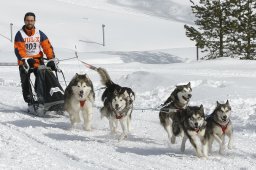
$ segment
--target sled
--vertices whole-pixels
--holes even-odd
[[[31,100],[28,105],[28,113],[38,116],[43,117],[45,116],[47,112],[54,111],[58,114],[63,114],[64,110],[64,91],[58,80],[57,75],[57,70],[56,73],[56,77],[54,74],[52,70],[44,65],[41,65],[37,70],[37,75],[35,78],[35,84],[34,86],[30,78],[29,82],[30,80],[30,87],[29,92],[31,97],[30,98]],[[62,71],[58,69],[58,71]]]

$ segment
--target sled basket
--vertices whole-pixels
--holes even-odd
[[[43,116],[49,111],[55,111],[59,113],[64,111],[64,91],[59,82],[57,77],[54,74],[51,69],[43,65],[41,65],[36,71],[35,75],[36,75],[35,81],[35,85],[34,87],[32,81],[30,81],[31,86],[30,93],[31,97],[31,101],[28,107],[28,112],[35,115],[39,116]]]

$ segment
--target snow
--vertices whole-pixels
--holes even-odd
[[[190,105],[204,105],[206,114],[210,114],[213,110],[217,101],[224,102],[229,99],[232,109],[232,119],[234,127],[234,148],[223,155],[218,154],[218,144],[214,144],[214,152],[206,159],[200,159],[195,156],[195,152],[191,145],[187,142],[185,154],[180,152],[181,139],[178,138],[177,144],[169,144],[166,133],[159,123],[158,112],[151,110],[134,110],[132,117],[132,129],[128,139],[118,142],[118,136],[122,132],[120,127],[117,135],[110,135],[108,120],[100,118],[99,110],[95,107],[93,118],[93,130],[89,132],[83,130],[81,126],[71,130],[68,116],[64,116],[52,114],[44,118],[36,117],[26,113],[27,107],[22,98],[18,68],[14,66],[0,66],[0,73],[0,169],[127,169],[255,169],[256,150],[255,146],[256,138],[256,92],[255,88],[256,78],[255,61],[243,61],[229,58],[201,61],[196,61],[196,50],[193,43],[185,35],[184,24],[191,24],[194,18],[188,10],[190,2],[175,0],[136,0],[97,0],[93,1],[85,0],[21,0],[2,1],[0,3],[0,62],[17,62],[10,39],[9,23],[13,23],[14,33],[20,29],[23,24],[24,14],[29,11],[35,12],[37,16],[36,26],[48,36],[54,47],[56,55],[60,60],[74,57],[76,49],[80,59],[96,66],[106,68],[114,82],[132,88],[136,94],[135,108],[155,108],[164,102],[176,85],[191,82],[193,90]],[[102,106],[100,98],[103,91],[98,88],[102,87],[97,73],[85,67],[78,61],[74,59],[59,62],[68,82],[77,73],[87,73],[92,80],[96,90],[96,106]],[[106,24],[106,46],[102,47],[102,24]],[[65,87],[62,78],[61,83]]]

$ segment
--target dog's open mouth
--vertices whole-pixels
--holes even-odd
[[[198,127],[194,128],[194,131],[198,132],[197,133],[201,130],[199,129],[201,128]]]
[[[222,118],[222,121],[225,122],[227,121],[227,118]]]
[[[186,101],[187,101],[191,98],[187,98],[184,96],[181,97]]]

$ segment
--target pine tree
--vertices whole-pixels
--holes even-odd
[[[207,54],[206,58],[210,59],[227,56],[227,54],[225,51],[225,45],[226,41],[225,40],[227,36],[226,30],[225,28],[226,15],[224,15],[224,11],[222,7],[223,2],[219,0],[199,0],[199,4],[195,4],[192,0],[189,1],[193,4],[191,7],[193,12],[197,18],[195,22],[196,26],[197,26],[198,30],[196,28],[186,25],[184,26],[186,30],[186,34],[191,40],[196,42],[196,46],[197,45],[202,48],[205,49],[203,52],[208,51],[208,56]]]
[[[241,0],[226,0],[222,5],[222,7],[226,16],[225,25],[225,30],[227,35],[226,40],[227,43],[226,44],[227,52],[230,57],[235,57],[240,55],[241,53],[241,41],[240,43],[239,38],[241,35],[243,30],[242,30],[240,26],[241,22],[241,15],[243,10],[241,6]]]
[[[240,22],[239,29],[241,32],[240,36],[238,38],[240,42],[240,51],[242,56],[241,59],[250,59],[248,60],[256,59],[256,55],[255,57],[256,51],[256,41],[255,43],[256,37],[256,1],[254,0],[240,0],[241,2],[241,15],[239,19]]]

